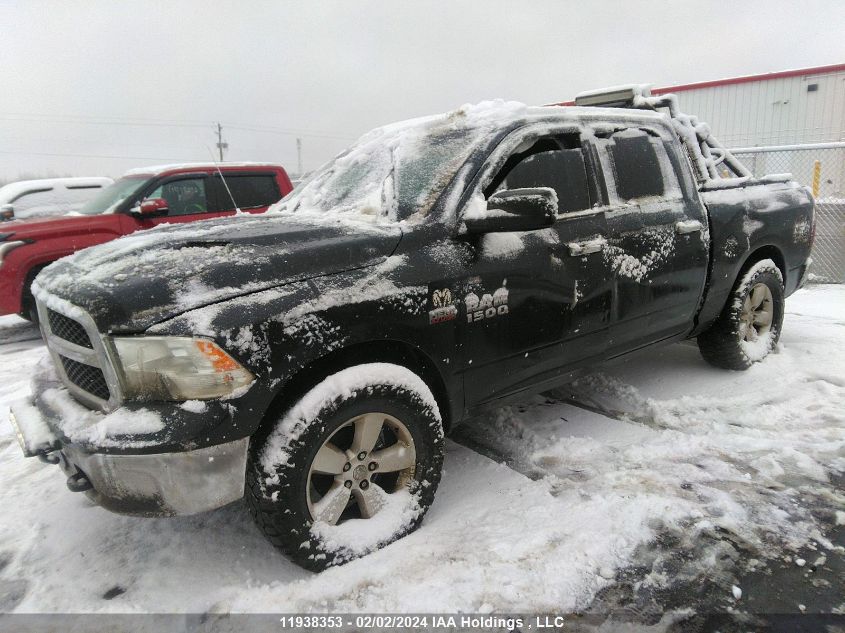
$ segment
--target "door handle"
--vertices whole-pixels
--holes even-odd
[[[703,226],[701,222],[697,220],[683,220],[675,223],[675,227],[676,233],[681,234],[687,234],[702,230]]]
[[[586,255],[602,251],[606,243],[605,239],[601,237],[589,240],[577,242],[571,242],[567,243],[570,256],[579,256]]]

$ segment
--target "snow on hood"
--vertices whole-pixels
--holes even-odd
[[[70,213],[63,215],[17,217],[10,221],[2,222],[2,233],[12,232],[16,239],[37,239],[49,237],[53,238],[60,234],[66,237],[78,233],[91,231],[93,227],[99,227],[102,223],[99,216],[91,216],[74,213]],[[113,226],[109,227],[113,233]]]
[[[375,264],[388,256],[398,243],[402,231],[397,227],[381,227],[366,231],[351,231],[329,224],[294,222],[290,219],[259,216],[237,216],[188,225],[172,226],[137,233],[66,257],[49,266],[38,276],[34,289],[39,296],[46,292],[67,300],[89,312],[101,331],[137,332],[186,311],[246,294],[276,287],[295,281]]]

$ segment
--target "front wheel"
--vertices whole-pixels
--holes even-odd
[[[774,348],[780,336],[784,312],[784,290],[782,273],[771,259],[756,262],[738,281],[721,314],[711,327],[697,338],[698,345],[703,358],[712,365],[726,369],[743,370],[766,357]]]
[[[375,363],[347,368],[325,379],[311,390],[279,420],[265,438],[258,438],[250,449],[246,496],[252,515],[271,543],[301,566],[316,571],[352,560],[390,543],[415,530],[431,504],[440,479],[443,456],[443,432],[439,410],[430,389],[415,373],[398,365]]]

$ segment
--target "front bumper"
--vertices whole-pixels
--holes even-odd
[[[177,452],[140,454],[114,454],[91,452],[82,446],[63,442],[52,430],[53,426],[43,410],[29,401],[21,401],[12,405],[10,420],[25,457],[38,457],[47,463],[58,464],[68,477],[68,486],[72,491],[83,492],[96,503],[113,512],[143,516],[164,516],[193,514],[217,508],[241,498],[243,494],[249,438],[202,448]]]

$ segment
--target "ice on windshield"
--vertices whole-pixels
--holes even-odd
[[[449,113],[401,122],[373,130],[313,174],[290,195],[269,209],[268,213],[313,215],[379,223],[393,222],[425,217],[438,197],[470,155],[473,150],[508,118],[526,109],[524,105],[500,100],[465,106]]]

